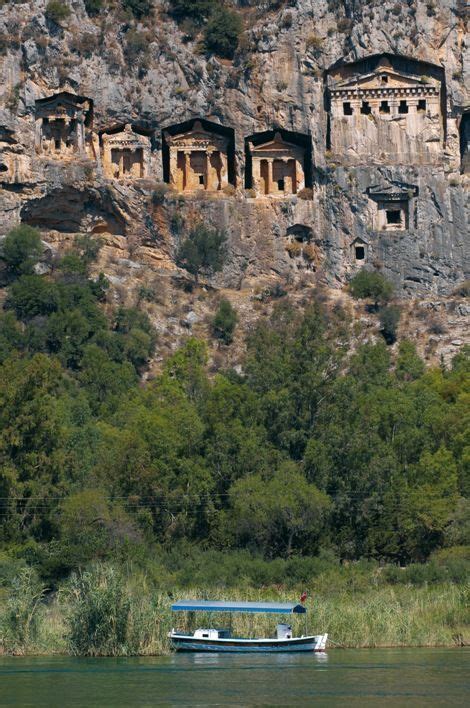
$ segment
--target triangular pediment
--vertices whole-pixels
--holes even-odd
[[[165,135],[168,144],[175,146],[181,145],[186,146],[192,144],[204,146],[207,145],[213,145],[217,147],[226,147],[228,139],[214,132],[205,129],[199,121],[196,121],[190,130],[175,135],[171,135],[167,132]]]
[[[396,185],[388,183],[383,183],[378,185],[374,185],[366,189],[368,195],[373,199],[382,200],[388,200],[392,201],[396,200],[405,201],[417,195],[418,191],[418,187],[415,185]]]
[[[146,146],[149,142],[149,138],[141,135],[133,130],[131,124],[126,124],[123,130],[109,134],[103,133],[103,141],[111,146],[117,146],[121,145],[126,146]]]
[[[305,149],[296,144],[283,139],[280,133],[275,133],[274,138],[260,144],[256,144],[250,143],[250,148],[251,152],[256,154],[261,153],[291,153],[303,153]]]
[[[341,89],[366,89],[409,88],[429,86],[435,86],[435,83],[426,76],[424,81],[421,77],[411,76],[386,67],[382,67],[370,73],[362,75],[357,75],[335,83],[333,87],[334,90]]]

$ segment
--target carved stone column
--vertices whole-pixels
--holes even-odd
[[[268,158],[267,161],[267,194],[271,194],[272,193],[273,185],[273,158]]]
[[[297,192],[298,188],[297,181],[297,160],[293,158],[292,163],[292,169],[293,167],[292,176],[292,194],[298,193]]]
[[[85,142],[85,135],[84,116],[82,112],[77,115],[77,148],[80,153],[84,152]]]
[[[182,186],[183,190],[191,188],[190,179],[190,161],[191,151],[184,151],[184,157],[183,180],[183,184]]]
[[[35,121],[35,148],[37,153],[40,153],[42,150],[42,133],[43,119],[38,117]]]
[[[213,189],[211,169],[211,160],[212,150],[208,149],[205,154],[205,169],[204,184],[204,188],[207,192]]]
[[[174,185],[177,188],[179,188],[178,179],[178,152],[176,148],[171,146],[169,152],[170,152],[169,159],[169,178],[170,184]]]
[[[261,162],[259,158],[252,158],[252,186],[255,191],[257,196],[260,194],[260,188],[261,172],[260,170]]]

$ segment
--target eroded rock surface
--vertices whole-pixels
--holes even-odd
[[[379,268],[396,283],[399,292],[406,296],[447,295],[468,275],[468,166],[469,64],[466,4],[460,0],[410,0],[406,3],[348,1],[239,2],[246,24],[242,45],[232,62],[202,55],[168,14],[167,2],[157,0],[151,21],[130,20],[117,11],[89,18],[82,0],[70,1],[71,17],[59,25],[45,18],[46,0],[5,4],[0,9],[0,153],[0,234],[20,220],[39,227],[46,239],[77,232],[99,234],[109,244],[120,238],[135,260],[174,272],[175,245],[198,219],[227,231],[230,254],[223,271],[214,277],[214,286],[244,289],[269,281],[306,278],[340,288],[359,267]],[[224,138],[219,167],[215,155],[188,157],[192,191],[179,196],[164,138],[166,129],[200,119],[233,132],[233,144]],[[282,169],[257,165],[255,190],[246,171],[249,137],[279,130],[308,139],[304,166],[296,151]],[[175,183],[166,192],[164,181]],[[213,188],[206,192],[204,178]]]

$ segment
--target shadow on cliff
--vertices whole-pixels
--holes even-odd
[[[92,188],[78,189],[71,186],[53,190],[43,197],[31,200],[23,207],[20,213],[22,222],[42,229],[70,233],[84,232],[91,233],[110,233],[116,235],[124,235],[126,231],[126,223],[122,211],[116,202],[115,198],[108,189],[98,189]]]

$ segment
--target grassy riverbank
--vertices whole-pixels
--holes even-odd
[[[392,583],[393,572],[370,564],[358,564],[350,568],[330,568],[308,583],[297,583],[291,587],[275,584],[256,588],[240,579],[239,587],[161,587],[143,573],[128,573],[109,565],[97,565],[66,582],[53,594],[43,594],[32,575],[25,574],[13,593],[2,601],[0,619],[0,652],[20,654],[133,655],[166,653],[170,651],[166,635],[171,626],[184,627],[188,619],[184,614],[172,617],[169,608],[171,601],[182,597],[293,601],[305,587],[312,593],[308,601],[308,631],[329,633],[332,647],[371,647],[460,646],[470,644],[469,607],[469,584],[461,580],[443,581],[425,565],[421,567],[421,580],[416,566],[413,574],[406,570]],[[233,631],[238,634],[271,635],[277,619],[267,615],[233,615]],[[290,619],[296,633],[305,633],[305,617],[295,615]],[[209,619],[201,614],[194,621],[203,626]],[[213,618],[212,622],[224,624],[228,618]]]

